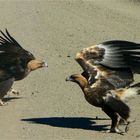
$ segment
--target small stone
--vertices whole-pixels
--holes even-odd
[[[96,118],[97,121],[99,119],[97,115]]]

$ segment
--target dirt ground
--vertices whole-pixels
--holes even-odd
[[[94,139],[99,140],[119,140],[140,139],[140,97],[128,101],[131,108],[131,120],[135,119],[136,121],[130,125],[129,131],[125,135],[113,134],[107,134],[101,131],[108,129],[111,122],[108,117],[98,108],[96,108],[88,104],[85,100],[81,90],[77,85],[69,82],[65,82],[65,79],[68,75],[81,72],[80,66],[76,63],[74,59],[76,52],[83,48],[106,40],[119,39],[140,42],[140,4],[138,0],[66,0],[17,0],[0,0],[0,27],[3,32],[6,27],[12,35],[17,39],[22,46],[33,53],[38,58],[47,60],[49,66],[48,69],[43,68],[33,72],[25,79],[14,84],[14,88],[20,92],[19,96],[15,95],[5,98],[8,104],[0,108],[0,140],[90,140]],[[135,76],[138,81],[140,76]],[[97,116],[99,119],[95,120]]]

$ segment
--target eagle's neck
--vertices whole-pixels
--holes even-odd
[[[85,88],[88,87],[88,82],[85,78],[81,76],[81,78],[80,76],[77,80],[76,78],[76,82],[81,88],[83,92]]]

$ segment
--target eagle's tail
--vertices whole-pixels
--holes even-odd
[[[135,97],[135,96],[140,94],[140,83],[136,83],[138,84],[135,84],[131,86],[128,88],[117,90],[115,94],[117,96],[123,101],[127,101],[127,100]]]

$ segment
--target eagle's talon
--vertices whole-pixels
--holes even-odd
[[[0,106],[3,106],[8,104],[4,102],[3,102],[0,98]]]
[[[129,124],[127,124],[125,128],[125,132],[128,132],[129,128]]]
[[[125,128],[125,132],[128,132],[130,123],[132,123],[136,121],[134,120],[128,120]]]
[[[19,95],[19,91],[15,90],[16,89],[11,88],[9,92],[9,94]]]
[[[114,129],[106,130],[105,133],[115,133],[119,134],[124,135],[124,132],[117,128],[112,128]]]

